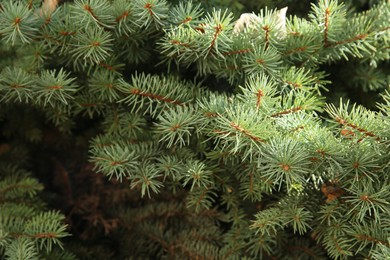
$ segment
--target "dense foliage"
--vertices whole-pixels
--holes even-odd
[[[267,1],[260,3],[260,12],[240,14],[246,8],[255,7],[244,1],[216,1],[214,7],[207,1],[121,0],[73,0],[56,5],[58,1],[6,0],[0,2],[0,116],[2,131],[0,149],[0,258],[14,259],[267,259],[385,259],[390,255],[390,116],[389,62],[390,20],[390,1],[360,1],[354,6],[335,0],[321,0],[296,12],[299,16],[290,15],[298,6],[283,8],[283,1],[273,1],[278,10],[265,6]]]

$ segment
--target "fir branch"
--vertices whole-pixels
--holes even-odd
[[[363,189],[351,190],[350,188],[349,192],[353,195],[347,197],[347,202],[354,206],[352,206],[349,213],[357,210],[357,219],[361,222],[367,217],[367,215],[374,218],[375,222],[379,223],[381,222],[380,213],[381,211],[385,214],[390,214],[390,208],[389,206],[390,202],[386,199],[390,195],[389,186],[385,186],[376,192],[368,192],[368,187]]]
[[[0,78],[0,91],[4,93],[1,99],[2,102],[8,102],[15,101],[28,103],[33,97],[33,89],[35,85],[35,78],[20,68],[14,67],[7,67],[1,71]]]
[[[116,75],[110,71],[115,71],[114,68],[109,67],[109,70],[103,70],[105,71],[98,70],[89,78],[88,85],[90,89],[91,94],[96,95],[98,100],[103,102],[107,101],[112,102],[119,100],[120,97],[117,88],[118,90],[119,81]]]
[[[206,187],[198,187],[194,189],[189,192],[186,199],[187,203],[186,202],[187,207],[194,208],[195,213],[199,213],[202,210],[206,210],[210,209],[215,201],[215,198],[217,195],[210,185]]]
[[[72,93],[77,91],[78,86],[74,82],[77,78],[69,78],[70,73],[67,73],[61,69],[58,73],[55,70],[51,71],[43,71],[41,75],[40,74],[40,79],[35,90],[38,99],[43,101],[44,106],[48,104],[54,107],[56,102],[60,102],[67,105],[69,100],[73,99]]]
[[[61,4],[55,11],[38,15],[40,3],[28,0],[1,4],[0,9],[0,51],[2,55],[0,78],[2,136],[4,143],[14,146],[14,142],[42,140],[44,146],[58,152],[51,139],[52,127],[69,141],[60,151],[73,150],[68,159],[71,167],[79,165],[87,139],[94,135],[89,147],[89,158],[94,171],[127,183],[132,191],[114,190],[105,185],[103,195],[115,202],[115,208],[96,204],[91,215],[82,215],[88,205],[85,201],[69,219],[73,225],[79,219],[102,225],[102,233],[125,226],[124,232],[114,232],[120,242],[133,247],[119,247],[115,255],[154,258],[246,258],[261,259],[326,257],[330,258],[383,257],[388,250],[389,180],[389,93],[385,94],[378,113],[356,105],[324,105],[322,96],[328,77],[324,70],[344,58],[343,65],[351,74],[341,74],[357,87],[378,92],[387,86],[386,72],[389,10],[387,0],[365,12],[354,15],[338,0],[321,0],[314,4],[308,18],[286,17],[285,10],[262,9],[259,14],[245,14],[235,23],[230,12],[215,8],[207,12],[195,0],[170,5],[166,0],[78,0]],[[66,233],[61,214],[44,212],[42,202],[35,196],[42,187],[34,178],[0,167],[6,178],[0,182],[1,202],[0,258],[59,258],[52,248]],[[149,74],[151,61],[160,59],[157,70],[161,72],[167,65],[170,73],[160,76]],[[24,154],[0,150],[0,159],[20,161]],[[183,81],[181,77],[199,79],[217,92],[213,92],[192,81]],[[120,222],[102,216],[119,213],[123,216]],[[96,202],[99,187],[94,184],[92,200]],[[324,121],[322,111],[324,107],[330,120]],[[93,235],[89,228],[83,235]],[[43,150],[34,144],[33,150]],[[178,70],[171,70],[174,62]]]
[[[205,193],[209,190],[211,185],[213,184],[212,179],[212,171],[207,169],[205,164],[199,161],[189,161],[187,166],[188,168],[186,172],[185,176],[183,176],[183,186],[185,186],[190,183],[191,183],[190,191],[194,190],[195,187],[198,188],[202,187],[205,188],[204,192],[201,194],[203,194],[195,204],[198,205],[202,199]]]
[[[40,249],[45,248],[47,252],[51,252],[53,244],[58,244],[61,248],[63,243],[58,239],[69,235],[66,231],[66,226],[61,224],[65,217],[56,212],[52,211],[53,212],[46,212],[36,216],[29,221],[26,226],[26,233],[35,238],[38,239],[37,241],[39,244]]]
[[[172,24],[179,25],[186,25],[195,26],[199,24],[201,20],[200,19],[203,14],[203,10],[201,10],[201,4],[199,4],[195,5],[191,0],[190,1],[182,2],[175,6],[173,8],[170,12],[169,18]]]
[[[205,20],[206,25],[205,28],[205,32],[202,38],[203,38],[208,42],[205,42],[204,51],[201,52],[206,58],[211,55],[215,58],[220,57],[222,58],[225,51],[231,43],[231,38],[228,37],[228,33],[231,32],[231,27],[232,13],[228,13],[226,10],[223,14],[220,10],[214,10],[212,14],[207,16]]]
[[[213,135],[217,134],[216,139],[223,144],[224,150],[229,151],[233,153],[244,152],[244,158],[248,156],[255,157],[256,151],[260,149],[260,145],[268,139],[271,133],[270,130],[272,129],[271,122],[264,119],[263,115],[254,109],[242,108],[238,108],[226,111],[225,115],[221,114],[215,118],[216,125],[208,132]],[[259,124],[265,127],[267,124],[268,131],[265,131],[266,128],[258,128]]]
[[[256,219],[249,228],[256,229],[256,234],[259,233],[263,235],[274,236],[277,232],[277,230],[284,227],[285,218],[284,217],[279,208],[270,208],[260,212],[255,215]]]
[[[298,142],[284,138],[280,140],[276,139],[269,140],[271,141],[266,144],[266,148],[263,152],[263,156],[258,161],[262,173],[262,177],[268,180],[272,180],[274,185],[278,185],[278,189],[280,190],[282,186],[286,185],[287,191],[289,194],[292,190],[294,185],[303,185],[305,177],[308,174],[310,162],[308,153],[304,149],[300,150]]]
[[[292,113],[299,112],[297,111],[302,111],[303,108],[300,106],[296,107],[286,110],[282,111],[281,111],[271,115],[271,117],[277,117]]]
[[[256,136],[249,131],[242,127],[236,123],[234,122],[230,122],[230,126],[235,130],[236,130],[241,133],[245,136],[255,141],[256,142],[264,142],[266,141],[260,138],[261,137]]]
[[[274,75],[275,72],[278,71],[281,62],[279,53],[273,48],[266,48],[260,45],[254,48],[253,52],[248,53],[248,55],[244,56],[244,65],[243,67],[244,71],[250,75],[254,75],[261,72],[265,72]]]
[[[30,239],[22,238],[18,239],[16,239],[11,242],[4,254],[10,259],[21,259],[25,258],[26,259],[30,259],[38,257],[38,251],[35,246],[35,242]]]
[[[242,49],[238,50],[235,50],[227,52],[224,53],[225,56],[240,54],[242,54],[247,53],[253,51],[250,49]]]
[[[302,52],[305,52],[307,50],[308,46],[302,46],[300,47],[296,47],[298,48],[288,50],[283,53],[283,56],[286,56]]]
[[[95,26],[100,27],[108,28],[112,28],[115,21],[114,17],[109,13],[109,9],[111,8],[110,3],[106,0],[75,0],[75,4],[71,6],[71,10],[78,19],[74,21],[78,24],[82,26],[96,28]]]
[[[166,102],[172,104],[182,106],[183,104],[182,102],[170,99],[171,98],[167,98],[161,95],[158,95],[150,93],[146,93],[139,89],[132,89],[130,92],[131,94],[149,98],[154,99],[160,101]]]
[[[99,172],[101,172],[106,175],[110,178],[115,174],[116,179],[120,181],[124,178],[130,177],[135,170],[136,170],[138,166],[137,157],[133,151],[129,150],[129,147],[114,143],[113,145],[107,146],[101,146],[93,145],[91,149],[91,161],[95,164],[95,168]],[[94,142],[99,141],[98,139]]]
[[[75,64],[80,61],[84,64],[99,64],[110,56],[112,51],[112,39],[110,33],[106,32],[102,29],[95,27],[82,34],[76,34],[74,38],[74,42],[72,45],[72,50],[70,50],[70,54],[74,59],[73,63]]]
[[[385,127],[380,123],[373,123],[380,120],[374,112],[368,111],[361,106],[356,106],[356,104],[353,105],[353,109],[349,113],[348,111],[349,101],[345,105],[341,102],[338,110],[334,105],[327,105],[326,111],[330,114],[339,125],[350,127],[352,129],[357,131],[362,134],[362,138],[371,137],[378,141],[382,139],[379,135],[374,132],[383,132],[382,128]],[[360,141],[363,139],[359,139],[359,143]],[[372,128],[375,127],[375,129]]]
[[[134,4],[134,11],[138,17],[137,22],[141,26],[146,28],[153,23],[157,29],[165,24],[164,23],[168,16],[168,3],[164,0],[137,0]]]
[[[267,113],[271,110],[278,101],[276,93],[276,82],[269,77],[264,74],[259,74],[261,75],[257,75],[249,77],[246,83],[245,87],[240,86],[240,88],[243,93],[238,95],[239,99],[246,103],[250,105],[255,105],[256,109],[264,111]]]
[[[324,20],[325,18],[324,25],[324,46],[327,47],[329,46],[328,38],[329,22],[330,10],[328,6],[325,10],[325,16]]]
[[[20,40],[23,43],[30,43],[37,33],[37,29],[35,26],[37,22],[37,19],[32,10],[27,6],[20,1],[15,2],[11,1],[6,1],[2,6],[0,14],[0,35],[3,35],[5,42],[11,42],[12,46]]]
[[[102,123],[103,128],[108,135],[113,137],[116,136],[130,140],[134,139],[135,140],[141,137],[143,130],[146,126],[146,120],[138,114],[129,113],[119,109],[112,109],[105,113],[106,117]]]
[[[161,135],[160,142],[167,142],[167,147],[171,147],[174,145],[179,145],[180,147],[185,145],[189,145],[190,141],[190,137],[194,132],[196,126],[201,120],[192,107],[185,107],[179,106],[174,109],[168,110],[158,116],[155,130],[158,135]]]
[[[344,44],[349,43],[356,41],[365,39],[368,35],[369,34],[360,34],[356,36],[355,37],[343,40],[337,41],[333,43],[329,44],[329,42],[326,47],[335,47],[335,46]]]
[[[342,29],[343,24],[345,24],[345,18],[346,14],[345,7],[343,3],[338,3],[338,1],[322,0],[318,4],[318,6],[312,4],[312,12],[309,16],[313,19],[315,23],[317,23],[323,33],[323,46],[326,48],[332,43],[337,36],[338,32]]]
[[[183,106],[190,102],[193,99],[191,91],[186,92],[182,91],[183,88],[190,90],[189,84],[186,82],[182,82],[173,77],[161,77],[142,74],[137,74],[132,77],[132,84],[130,84],[121,79],[118,88],[122,93],[129,95],[118,102],[126,103],[132,106],[132,111],[138,111],[145,108],[145,113],[148,112],[153,115],[157,115],[162,112],[164,108],[168,108],[173,105]],[[158,106],[153,107],[154,103]]]
[[[141,185],[141,194],[142,198],[147,192],[147,194],[150,199],[150,191],[153,191],[154,193],[158,193],[163,184],[162,182],[158,180],[161,175],[161,174],[153,165],[146,161],[141,164],[139,168],[134,175],[130,176],[129,179],[131,182],[130,188],[133,189]]]

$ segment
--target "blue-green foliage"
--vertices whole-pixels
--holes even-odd
[[[89,143],[88,159],[95,172],[103,174],[110,180],[126,183],[139,197],[136,202],[111,205],[119,215],[121,228],[116,234],[122,258],[215,259],[336,259],[379,258],[389,251],[390,186],[389,173],[390,104],[389,79],[386,73],[390,51],[390,2],[380,1],[365,12],[354,12],[338,0],[319,0],[304,18],[286,15],[281,10],[267,8],[240,16],[227,9],[205,7],[201,1],[180,1],[176,5],[164,0],[77,0],[59,5],[55,10],[42,10],[26,1],[3,1],[0,5],[0,52],[13,57],[0,62],[0,107],[6,109],[0,120],[15,122],[5,130],[21,128],[10,115],[12,109],[33,108],[64,135],[73,136],[82,120],[93,120],[93,135],[86,131],[84,137]],[[10,259],[29,259],[51,250],[66,234],[62,214],[12,202],[17,197],[36,202],[35,193],[43,188],[35,179],[18,173],[16,168],[11,168],[0,184],[0,255]],[[327,104],[323,94],[333,88],[323,67],[335,64],[350,64],[356,89],[382,92],[383,100],[374,111],[341,98],[338,104]],[[42,135],[37,134],[28,141],[42,141]],[[210,86],[210,82],[220,82],[218,87]],[[340,78],[348,82],[347,75],[341,74]],[[243,9],[237,4],[234,11]]]

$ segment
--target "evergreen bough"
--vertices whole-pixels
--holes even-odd
[[[0,1],[0,102],[3,137],[0,155],[5,164],[0,167],[0,256],[9,259],[34,259],[40,257],[72,259],[74,254],[52,250],[52,244],[62,244],[58,239],[67,235],[62,215],[45,207],[36,195],[43,185],[22,170],[25,146],[47,142],[45,128],[55,125],[59,140],[48,142],[59,150],[64,142],[89,140],[88,159],[96,172],[127,185],[140,197],[115,205],[108,205],[120,220],[121,230],[114,232],[121,249],[114,253],[117,258],[221,259],[388,259],[390,250],[390,180],[390,92],[386,66],[389,60],[390,22],[390,1],[382,1],[365,12],[353,12],[342,2],[335,0],[320,0],[312,6],[307,18],[292,16],[286,18],[280,10],[266,8],[255,14],[245,14],[239,19],[226,9],[205,10],[195,1],[182,1],[176,4],[161,0],[77,0],[50,7],[33,0]],[[334,103],[327,103],[324,96],[330,83],[324,67],[338,63],[349,64],[355,87],[380,92],[382,99],[374,110],[351,102],[345,97]]]

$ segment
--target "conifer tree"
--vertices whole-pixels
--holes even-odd
[[[0,256],[9,259],[70,259],[79,258],[157,259],[387,259],[390,248],[390,96],[389,81],[390,1],[383,0],[360,13],[338,0],[320,0],[313,5],[305,18],[290,15],[287,9],[264,8],[259,11],[238,16],[228,9],[206,6],[200,1],[133,0],[74,0],[59,4],[55,1],[6,0],[0,2],[0,115],[2,133],[0,196]],[[64,215],[43,205],[36,193],[44,187],[22,169],[30,169],[47,184],[53,183],[54,175],[61,175],[61,181],[51,189],[62,194],[67,208],[62,208],[70,225],[75,214],[86,214],[89,203],[103,214],[83,219],[96,226],[100,223],[115,245],[112,253],[88,248],[83,241],[67,238],[69,250],[52,249],[54,244],[63,245],[59,239],[77,231],[75,225],[66,231]],[[349,100],[348,96],[334,98],[337,77],[349,80],[356,92],[377,95],[377,106],[369,108]],[[88,186],[80,180],[80,172],[92,172],[105,177]],[[328,74],[330,66],[346,66],[336,78]],[[95,194],[92,200],[79,205],[83,193]],[[95,235],[94,244],[104,244],[102,236]],[[104,216],[114,217],[110,223]]]

